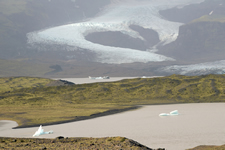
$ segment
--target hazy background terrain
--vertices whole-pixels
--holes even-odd
[[[213,73],[225,73],[224,61],[225,53],[225,4],[223,0],[185,0],[181,1],[179,5],[169,6],[164,8],[160,7],[164,5],[169,5],[170,1],[160,0],[157,5],[153,1],[141,0],[134,0],[130,1],[124,0],[119,1],[115,0],[37,0],[0,0],[0,76],[22,76],[67,77],[107,76],[142,76],[178,74],[195,75]],[[56,37],[64,36],[57,30],[69,26],[87,25],[87,22],[89,26],[84,28],[78,27],[84,31],[72,31],[64,35],[70,37],[76,37],[75,42],[80,41],[75,34],[82,33],[84,38],[83,41],[89,41],[87,45],[83,44],[78,46],[68,43],[56,42]],[[167,44],[162,39],[162,33],[153,27],[157,25],[155,16],[161,20],[170,24],[179,25],[178,36],[172,35],[166,39],[173,39]],[[42,34],[51,31],[57,31],[51,40],[41,39],[42,41],[33,41],[29,43],[28,35],[32,35],[32,40]],[[136,15],[143,16],[139,10],[146,10],[152,18],[145,16],[141,23],[131,19]],[[120,24],[115,28],[107,25],[123,20],[124,17],[124,27]],[[117,10],[122,11],[121,15],[113,16]],[[103,48],[104,53],[98,51],[99,44]],[[94,24],[92,29],[90,23],[99,23],[98,26]],[[168,27],[161,24],[163,29]],[[136,8],[131,4],[138,4]],[[91,43],[93,47],[86,47]],[[114,63],[107,63],[108,60]],[[146,3],[146,7],[142,6]]]

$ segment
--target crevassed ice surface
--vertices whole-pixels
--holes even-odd
[[[164,67],[158,70],[164,72],[172,73],[172,72],[177,74],[186,75],[197,72],[200,74],[206,74],[210,73],[223,74],[225,73],[225,60],[219,60],[221,61],[209,62],[196,64],[190,65],[176,65]]]
[[[64,44],[89,50],[97,54],[96,62],[121,64],[120,63],[144,62],[155,61],[172,61],[173,59],[165,56],[156,54],[152,51],[143,51],[132,49],[107,46],[102,45],[90,42],[85,39],[85,35],[92,32],[113,31],[119,31],[132,37],[143,39],[138,33],[134,31],[129,28],[130,25],[138,25],[147,28],[152,29],[158,32],[161,43],[166,44],[176,40],[178,33],[179,26],[182,25],[181,23],[173,22],[166,20],[159,14],[159,10],[163,10],[168,9],[174,7],[182,7],[189,4],[198,3],[205,1],[203,0],[112,0],[110,5],[105,8],[100,14],[100,15],[87,21],[83,22],[64,25],[55,27],[40,31],[32,32],[27,34],[28,44]]]

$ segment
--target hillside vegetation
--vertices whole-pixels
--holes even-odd
[[[192,149],[187,149],[190,150],[224,150],[225,149],[225,145],[217,146],[211,146],[203,145],[205,146],[201,145],[203,146],[198,146]]]
[[[49,79],[41,78],[29,77],[3,77],[5,78],[0,78],[0,91],[3,92],[8,92],[24,88],[33,87],[42,87],[44,86],[51,81],[53,80]]]
[[[154,78],[145,78],[129,79],[116,82],[75,85],[63,86],[53,86],[49,87],[44,85],[48,80],[39,79],[41,84],[38,84],[35,80],[35,84],[30,84],[32,80],[24,77],[17,82],[22,81],[26,84],[19,88],[11,88],[14,86],[20,87],[15,83],[10,85],[10,89],[5,90],[3,89],[0,94],[0,120],[5,119],[13,120],[17,121],[20,126],[47,124],[72,120],[79,120],[81,115],[91,117],[95,114],[102,113],[111,110],[118,110],[131,108],[136,105],[155,104],[189,103],[204,102],[225,102],[225,75],[188,76],[172,75],[173,76]],[[9,87],[8,82],[9,78],[1,78],[1,87]],[[41,85],[35,87],[34,85]]]
[[[191,23],[200,22],[219,22],[224,23],[225,21],[225,16],[219,15],[211,15],[213,16],[209,15],[204,15],[206,16],[203,16],[199,18],[192,21],[191,22]]]

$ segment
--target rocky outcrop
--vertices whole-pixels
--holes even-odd
[[[159,48],[159,54],[163,54],[173,58],[180,62],[185,63],[196,63],[214,61],[218,60],[225,59],[225,27],[225,4],[223,0],[206,0],[199,4],[195,4],[186,6],[182,8],[174,8],[166,10],[160,11],[160,14],[167,19],[171,21],[187,23],[179,28],[179,34],[176,41],[164,46]]]
[[[85,39],[94,43],[97,43],[101,45],[116,47],[128,48],[141,50],[145,50],[148,48],[145,46],[145,42],[140,39],[136,38],[133,38],[118,31],[107,31],[105,32],[96,32],[88,34],[85,38]]]
[[[187,24],[180,27],[179,31],[179,35],[176,41],[165,46],[160,48],[160,49],[159,53],[174,58],[179,61],[192,62],[203,62],[214,61],[218,60],[225,59],[225,27],[225,23],[219,22],[211,22],[207,21],[209,22],[196,22]]]
[[[28,149],[81,149],[106,149],[123,150],[127,149],[138,150],[154,150],[137,142],[130,139],[128,139],[124,137],[116,137],[96,138],[64,138],[64,137],[53,139],[45,139],[25,138],[8,138],[0,137],[0,148],[3,149],[14,149],[14,148],[19,150]],[[166,150],[161,148],[160,148],[158,149],[154,149],[157,150]]]

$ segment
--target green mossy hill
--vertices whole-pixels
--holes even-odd
[[[191,23],[200,22],[219,22],[224,23],[225,21],[225,16],[219,15],[205,15],[201,17],[192,21],[191,22]]]
[[[209,146],[203,145],[205,146],[198,146],[192,149],[188,149],[191,150],[225,150],[225,145],[219,146]]]
[[[0,79],[0,93],[5,92],[9,92],[20,89],[24,88],[33,87],[42,87],[49,83],[51,83],[52,80],[50,79],[41,78],[31,77],[3,77],[1,78]]]
[[[225,102],[225,75],[187,76],[173,75],[168,77],[148,78],[143,78],[129,79],[116,82],[87,84],[64,86],[53,86],[49,87],[45,86],[35,87],[31,87],[16,89],[10,92],[0,92],[0,120],[4,119],[15,120],[21,126],[44,124],[50,124],[56,122],[75,120],[81,116],[88,116],[105,112],[110,110],[127,109],[136,105],[149,104],[161,104],[184,103],[209,102]]]
[[[152,149],[147,147],[135,141],[122,137],[117,137],[97,138],[67,138],[59,137],[55,139],[49,139],[19,138],[1,138],[0,136],[0,149],[15,149],[19,150],[30,149],[42,149],[55,150],[55,149],[59,150],[64,149],[62,150],[69,149],[77,149],[81,150],[94,149],[102,150],[111,149],[118,150],[122,149],[137,150],[154,150]]]

